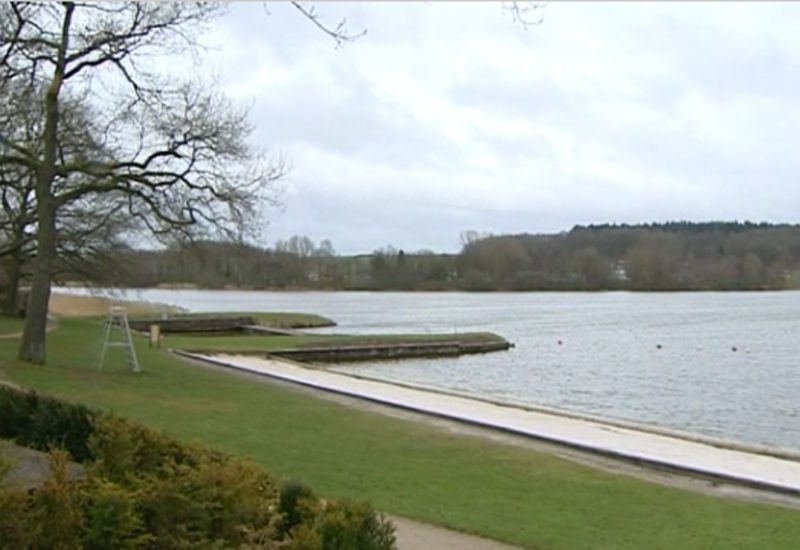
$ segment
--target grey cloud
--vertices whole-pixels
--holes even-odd
[[[248,71],[269,73],[268,59],[282,75],[253,100],[253,119],[261,142],[290,151],[296,170],[286,212],[272,221],[271,240],[296,233],[332,239],[338,250],[364,253],[390,243],[400,248],[455,250],[459,231],[472,228],[491,232],[558,231],[582,223],[728,218],[785,221],[795,218],[800,199],[795,183],[800,166],[786,146],[800,139],[800,111],[794,104],[800,82],[800,38],[794,38],[789,21],[800,14],[800,7],[762,9],[757,2],[728,17],[730,4],[552,4],[543,25],[524,33],[502,18],[500,6],[489,4],[321,4],[317,7],[329,21],[347,15],[353,28],[368,27],[368,36],[340,50],[285,4],[270,5],[271,16],[259,16],[251,6],[234,4],[228,26],[234,32],[226,78],[247,79]],[[413,80],[447,116],[427,117],[423,99],[380,94],[375,73],[390,69]],[[469,57],[485,48],[493,55]],[[453,138],[452,125],[465,129]]]
[[[284,215],[273,218],[269,232],[271,242],[284,235],[299,234],[307,235],[316,241],[329,238],[339,253],[359,253],[368,252],[387,245],[410,251],[432,248],[438,251],[453,251],[457,249],[459,232],[469,227],[457,209],[444,209],[426,204],[424,200],[413,201],[387,200],[366,202],[358,197],[326,192],[313,191],[298,193]]]
[[[764,33],[756,37],[749,36],[746,32],[733,33],[716,22],[714,17],[704,17],[687,6],[686,14],[665,16],[633,25],[631,32],[620,40],[630,51],[652,53],[662,58],[664,65],[673,68],[672,81],[696,90],[716,100],[727,100],[740,95],[777,97],[787,100],[796,98],[800,79],[796,52],[790,52],[779,38],[779,34]],[[798,14],[795,8],[788,16],[796,18]],[[750,7],[756,13],[759,9],[753,3]],[[742,24],[745,28],[750,22],[743,18]],[[719,5],[718,10],[726,10],[726,5]]]
[[[553,145],[546,136],[539,134],[510,137],[504,136],[479,135],[474,138],[489,150],[493,151],[503,158],[508,159],[508,164],[512,165],[521,161],[537,159],[550,162],[556,154]]]
[[[284,143],[303,143],[353,158],[369,159],[376,162],[401,165],[409,168],[426,164],[437,165],[441,159],[457,153],[452,143],[445,139],[437,128],[417,119],[402,106],[386,101],[376,94],[359,74],[348,72],[339,68],[332,68],[331,80],[341,84],[341,90],[325,90],[326,85],[312,75],[294,82],[281,93],[259,101],[253,113],[254,119],[258,121],[264,139]]]
[[[574,112],[576,101],[580,101],[580,93],[568,92],[551,78],[541,74],[527,81],[512,80],[505,76],[494,71],[483,69],[482,71],[474,73],[468,78],[461,78],[452,83],[448,91],[449,98],[456,103],[465,106],[487,108],[511,117],[520,117],[539,120],[558,121],[561,117],[568,116]]]

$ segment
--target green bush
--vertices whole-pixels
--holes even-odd
[[[319,521],[318,531],[321,536],[321,550],[389,550],[395,547],[394,527],[391,523],[365,503],[359,503],[345,500],[332,502],[326,506]]]
[[[152,542],[153,537],[145,531],[145,527],[137,509],[137,494],[126,489],[110,481],[97,477],[90,477],[83,489],[85,501],[83,541],[85,548],[95,550],[126,550],[140,548]]]
[[[282,517],[278,527],[278,534],[282,537],[288,535],[291,530],[298,525],[307,521],[309,515],[313,515],[316,511],[309,503],[316,503],[318,500],[311,489],[303,484],[295,481],[291,481],[286,483],[281,487],[278,504],[278,509]]]
[[[282,537],[288,533],[289,539],[287,548],[291,550],[389,550],[395,548],[394,526],[366,503],[358,503],[347,500],[325,502],[316,497],[311,489],[297,482],[288,482],[280,490],[279,507],[282,517],[278,530]]]
[[[394,547],[394,527],[367,505],[344,501],[325,504],[310,489],[298,483],[285,484],[279,493],[273,480],[255,464],[204,447],[185,444],[136,423],[32,393],[4,388],[0,390],[0,437],[11,438],[20,444],[51,451],[51,477],[31,492],[0,487],[0,548],[24,549],[28,548],[91,549],[279,548],[290,550],[382,550]],[[86,475],[79,481],[69,481],[65,470],[70,455],[84,464]]]
[[[6,489],[0,490],[0,549],[17,549],[26,548],[26,542],[30,539],[32,534],[27,517],[27,492],[21,489]]]
[[[107,414],[98,414],[92,420],[92,433],[86,443],[89,453],[94,459],[92,466],[100,475],[115,482],[124,483],[132,477],[137,478],[148,475],[169,476],[179,467],[195,468],[204,456],[210,455],[210,451],[181,443],[161,433],[151,430],[140,424]]]
[[[69,457],[66,452],[54,448],[50,455],[50,478],[42,483],[32,495],[31,518],[30,523],[39,527],[35,548],[50,548],[64,550],[82,548],[81,537],[83,526],[83,497],[76,484],[68,480],[67,467]]]
[[[181,444],[161,434],[134,423],[103,414],[95,419],[95,430],[88,444],[96,460],[89,468],[93,474],[110,481],[136,494],[136,510],[153,547],[162,548],[196,547],[209,542],[226,546],[245,544],[255,538],[260,540],[273,537],[278,518],[274,507],[277,495],[273,481],[255,465],[206,448]]]
[[[86,407],[67,403],[32,392],[26,392],[7,387],[0,387],[0,438],[11,439],[21,445],[43,451],[56,447],[67,451],[74,460],[81,462],[88,461],[92,457],[87,446],[88,439],[92,432],[92,419],[97,413]]]

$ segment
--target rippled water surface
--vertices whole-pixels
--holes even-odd
[[[197,311],[298,311],[326,315],[338,321],[337,331],[353,333],[494,331],[517,344],[512,351],[453,358],[364,363],[336,366],[339,370],[457,391],[511,402],[539,405],[644,423],[723,438],[800,450],[800,293],[496,293],[482,294],[448,293],[252,292],[228,291],[150,290],[128,292],[128,298],[171,303]]]

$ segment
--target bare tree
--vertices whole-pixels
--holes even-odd
[[[25,263],[35,254],[36,207],[35,196],[36,173],[25,164],[16,162],[2,162],[0,166],[0,254],[7,276],[5,291],[1,307],[4,314],[15,314],[19,312],[18,289],[24,274]],[[29,82],[16,82],[4,78],[2,87],[6,101],[0,105],[0,133],[15,144],[24,146],[30,154],[38,155],[40,151],[36,145],[39,136],[42,113],[37,102],[32,103],[25,101],[31,94],[31,87]]]
[[[316,248],[314,241],[307,236],[295,235],[286,240],[280,240],[276,242],[275,247],[276,251],[288,253],[296,256],[299,258],[308,258],[314,255]]]
[[[321,257],[332,257],[336,255],[334,247],[330,239],[323,239],[319,244],[318,248],[315,250],[314,255]]]
[[[313,5],[306,7],[300,2],[292,0],[291,4],[305,17],[320,30],[334,40],[337,48],[348,42],[351,42],[366,35],[368,30],[364,29],[357,32],[352,32],[347,28],[348,23],[346,18],[339,20],[335,26],[330,26],[324,22],[321,15]]]
[[[252,227],[259,204],[275,200],[273,183],[285,173],[282,161],[272,162],[254,152],[246,142],[250,131],[245,112],[236,109],[201,80],[168,78],[155,69],[159,58],[196,49],[195,36],[207,22],[221,13],[222,6],[210,3],[154,3],[132,2],[105,4],[62,3],[58,4],[13,3],[0,7],[0,76],[4,83],[26,81],[42,89],[43,116],[37,141],[32,145],[8,135],[0,136],[3,148],[0,165],[21,165],[36,174],[34,191],[37,217],[36,256],[19,359],[39,363],[45,362],[45,326],[51,283],[58,266],[58,229],[68,205],[82,204],[95,205],[102,196],[124,201],[126,214],[142,223],[157,236],[171,233],[241,235]],[[82,130],[84,141],[79,149],[65,150],[58,145],[70,141],[61,139],[70,126],[62,123],[61,111],[69,101],[79,101],[88,107]]]
[[[29,165],[8,162],[0,165],[0,256],[7,275],[4,298],[0,307],[5,314],[19,314],[18,291],[20,284],[30,273],[30,265],[36,254],[37,208],[35,197],[36,173]],[[57,227],[58,271],[86,275],[91,270],[96,271],[110,249],[119,244],[122,238],[133,230],[136,221],[125,214],[120,198],[103,195],[92,201],[83,198],[61,205]],[[0,105],[0,126],[2,135],[13,137],[16,144],[24,144],[30,151],[35,152],[43,118],[42,103],[27,100],[42,94],[27,84],[6,86],[7,102]],[[86,150],[98,147],[85,130],[88,124],[87,114],[80,103],[66,101],[61,104],[57,150],[61,158],[83,154]]]
[[[0,211],[0,258],[6,273],[5,293],[0,308],[4,314],[16,314],[19,310],[18,291],[23,275],[25,260],[33,254],[35,247],[31,219],[33,187],[30,179],[23,175],[21,180],[16,179],[19,174],[8,170],[2,170],[0,177],[0,199],[2,203],[2,211]]]

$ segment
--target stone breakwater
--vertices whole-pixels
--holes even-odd
[[[277,357],[308,363],[331,363],[418,358],[450,357],[468,354],[486,353],[509,350],[515,345],[499,336],[493,335],[475,339],[460,339],[456,337],[433,341],[411,342],[387,342],[311,345],[306,344],[302,346],[273,349],[246,349],[236,350],[237,354],[266,358]],[[192,353],[209,354],[230,353],[230,350],[214,349],[212,344],[208,348],[184,350]]]
[[[334,362],[379,360],[430,357],[456,356],[466,354],[485,353],[509,350],[513,344],[499,337],[497,339],[478,342],[439,342],[357,345],[345,345],[334,347],[316,347],[272,350],[269,355],[305,362]]]

